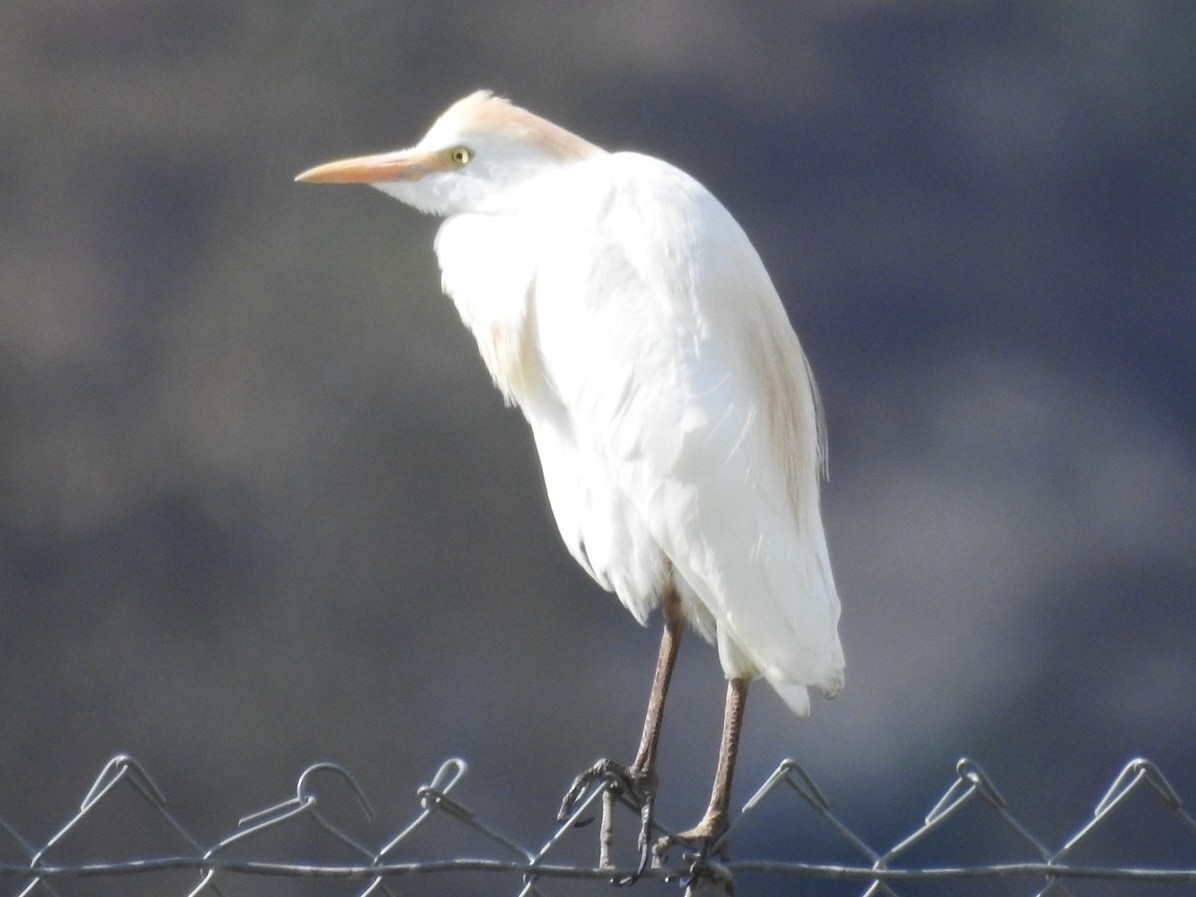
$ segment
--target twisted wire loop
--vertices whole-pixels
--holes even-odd
[[[185,897],[227,897],[220,883],[233,876],[301,877],[360,881],[359,897],[399,897],[402,879],[453,872],[486,873],[515,879],[510,886],[517,897],[546,897],[553,880],[570,879],[622,884],[640,878],[676,882],[692,893],[703,887],[729,892],[737,874],[859,883],[863,897],[898,896],[908,883],[1004,878],[1041,881],[1038,897],[1060,897],[1085,880],[1167,885],[1196,884],[1196,825],[1173,786],[1153,762],[1139,757],[1118,772],[1087,818],[1059,849],[1052,849],[1016,816],[987,773],[970,758],[958,760],[954,779],[915,827],[885,850],[875,849],[840,819],[810,775],[795,760],[785,759],[749,798],[722,838],[699,856],[688,854],[675,864],[625,870],[603,862],[590,866],[553,860],[566,837],[591,821],[616,783],[600,778],[572,797],[567,813],[539,847],[525,845],[482,818],[461,800],[459,787],[469,769],[465,760],[450,757],[416,793],[418,809],[409,821],[371,847],[330,814],[324,798],[337,790],[358,806],[367,823],[376,823],[376,813],[360,784],[345,768],[333,763],[315,763],[300,773],[292,796],[241,817],[233,828],[210,845],[200,841],[169,809],[160,789],[136,759],[122,753],[109,760],[70,818],[40,846],[0,816],[0,856],[20,855],[22,862],[0,862],[0,893],[21,897],[45,894],[63,897],[71,880],[90,877],[116,878],[172,869],[195,873]],[[837,864],[758,859],[715,860],[728,837],[748,818],[764,817],[766,804],[795,799],[812,811],[815,819],[859,857],[854,863]],[[131,790],[185,847],[182,854],[88,863],[55,862],[67,840],[80,839],[79,826],[119,789]],[[1192,861],[1178,867],[1076,865],[1071,856],[1121,812],[1135,793],[1155,802],[1174,829],[1190,840]],[[962,813],[970,806],[999,821],[1031,857],[1025,861],[991,864],[919,866],[908,863],[912,850],[943,827],[964,825]],[[494,850],[490,855],[399,861],[396,856],[435,816],[477,834]],[[254,841],[267,832],[293,833],[300,820],[354,859],[346,862],[281,861],[251,858]],[[653,824],[656,834],[676,834],[658,819]]]

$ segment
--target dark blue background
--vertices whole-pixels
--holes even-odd
[[[440,284],[431,246],[436,224],[370,190],[293,185],[293,174],[324,159],[411,144],[445,105],[476,87],[489,87],[609,148],[646,150],[691,171],[730,207],[758,246],[811,356],[828,410],[832,464],[824,511],[843,602],[848,689],[799,723],[765,687],[753,690],[735,796],[742,801],[783,756],[799,757],[849,824],[882,848],[917,826],[965,753],[980,761],[1031,828],[1058,847],[1129,757],[1151,756],[1193,797],[1196,450],[1196,126],[1196,11],[1182,2],[724,3],[129,3],[8,3],[0,14],[0,755],[0,814],[35,841],[65,820],[108,755],[127,749],[153,771],[179,814],[214,839],[244,813],[283,798],[306,763],[332,757],[352,769],[381,806],[380,831],[398,829],[415,789],[448,754],[470,759],[469,803],[529,841],[543,837],[570,776],[598,756],[631,757],[657,642],[585,578],[558,543],[525,424],[501,403]],[[662,813],[681,826],[703,808],[718,738],[721,686],[714,651],[694,640],[684,646],[662,750]],[[800,857],[800,841],[761,834],[745,836],[745,855]]]

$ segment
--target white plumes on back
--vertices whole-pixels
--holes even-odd
[[[447,216],[435,242],[445,290],[454,300],[499,390],[523,411],[534,433],[553,512],[567,547],[580,564],[644,623],[670,578],[695,629],[716,645],[727,677],[764,676],[798,715],[809,713],[808,686],[832,697],[843,685],[844,658],[837,631],[840,610],[819,509],[819,477],[824,456],[820,410],[808,364],[768,275],[745,234],[719,202],[694,179],[664,162],[634,153],[611,154],[505,101],[480,91],[450,107],[415,149],[468,147],[474,158],[462,168],[383,188],[415,206]]]

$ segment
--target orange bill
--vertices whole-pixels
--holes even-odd
[[[428,174],[453,168],[452,163],[443,153],[406,149],[393,152],[336,160],[316,166],[297,175],[295,181],[314,183],[376,183],[403,180],[418,180]]]

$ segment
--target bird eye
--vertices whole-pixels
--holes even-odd
[[[473,154],[471,150],[463,146],[451,148],[448,154],[450,161],[457,166],[463,166],[469,162],[472,158]]]

